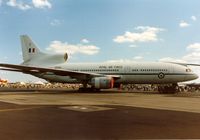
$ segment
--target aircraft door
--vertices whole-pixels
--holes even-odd
[[[124,72],[127,73],[131,73],[131,67],[129,66],[125,66],[124,68]]]

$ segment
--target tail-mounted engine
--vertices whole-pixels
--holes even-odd
[[[66,62],[68,59],[68,54],[66,53],[62,54],[46,54],[46,56],[42,56],[40,59],[40,62],[44,62],[52,64],[57,64]]]

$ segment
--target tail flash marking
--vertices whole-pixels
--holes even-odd
[[[21,43],[23,58],[24,62],[30,61],[32,59],[36,57],[40,54],[41,54],[41,52],[34,42],[26,35],[22,35],[20,36],[21,38]]]

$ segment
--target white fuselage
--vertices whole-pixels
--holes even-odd
[[[112,76],[113,75],[121,77],[115,81],[115,83],[130,84],[162,84],[175,83],[193,80],[198,78],[198,76],[194,73],[187,67],[182,65],[169,63],[159,62],[134,62],[132,63],[64,63],[53,66],[50,66],[51,68],[60,69],[83,72],[94,73],[102,74],[108,76]],[[78,80],[70,77],[71,76],[62,76],[56,75],[52,73],[44,73],[35,75],[36,76],[47,80],[48,81],[54,82],[73,83],[80,83],[82,82]]]

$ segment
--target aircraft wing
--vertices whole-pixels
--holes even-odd
[[[172,62],[164,61],[160,61],[162,62],[176,64],[186,66],[200,66],[200,64],[198,64],[186,63]]]
[[[78,71],[74,71],[62,69],[52,68],[37,67],[33,66],[18,65],[12,64],[8,64],[0,63],[0,68],[1,66],[0,70],[4,70],[11,71],[20,72],[28,74],[33,74],[52,73],[56,75],[65,76],[69,76],[73,78],[75,78],[81,80],[85,80],[95,77],[103,77],[101,76],[105,77],[108,76],[112,77],[116,79],[118,79],[121,77],[117,75],[107,75],[95,73],[82,72]]]
[[[189,66],[200,66],[200,64],[186,64]]]

